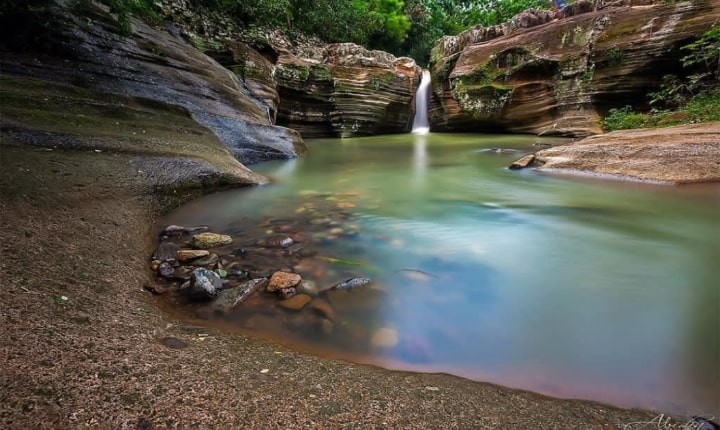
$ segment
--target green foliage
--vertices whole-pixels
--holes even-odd
[[[709,30],[701,35],[699,39],[694,42],[682,47],[682,50],[689,53],[681,59],[682,67],[690,67],[699,66],[701,75],[700,79],[709,78],[720,80],[720,26],[715,25]]]
[[[232,17],[240,24],[249,29],[278,28],[291,34],[303,34],[315,36],[327,42],[352,42],[363,45],[371,49],[382,49],[397,55],[409,55],[422,64],[428,61],[430,49],[434,41],[444,35],[454,35],[477,24],[489,26],[508,21],[515,15],[527,9],[548,8],[549,0],[329,0],[189,0],[191,4],[204,10],[221,12]],[[95,0],[107,4],[116,16],[123,34],[131,34],[130,16],[157,18],[153,0]],[[88,3],[93,0],[74,0],[79,3]],[[19,3],[23,3],[18,0],[4,0]]]
[[[688,121],[694,123],[705,122],[720,121],[720,88],[712,91],[708,91],[691,98],[682,110],[688,114]]]
[[[611,109],[602,124],[606,130],[613,130],[643,127],[677,125],[675,124],[720,121],[720,40],[720,26],[714,25],[711,29],[699,36],[697,40],[681,48],[686,54],[680,60],[682,67],[690,70],[682,77],[675,75],[664,75],[659,90],[648,93],[649,103],[654,109],[648,113],[635,113],[630,105],[619,109]],[[608,53],[612,62],[613,55],[610,51]]]
[[[660,110],[653,110],[648,113],[636,113],[631,106],[626,106],[620,109],[611,109],[603,122],[603,127],[606,131],[650,127],[663,127],[682,124],[698,123],[720,121],[720,89],[704,92],[689,99],[683,107],[676,111]]]
[[[625,53],[622,49],[618,48],[613,48],[608,51],[609,64],[612,66],[617,66],[622,65],[625,60]]]
[[[628,105],[619,109],[610,109],[607,116],[603,119],[603,128],[607,131],[647,127],[651,121],[647,115],[634,112],[632,106]]]
[[[132,28],[130,20],[131,16],[136,16],[148,20],[158,20],[160,17],[156,10],[152,0],[96,0],[100,3],[103,3],[109,7],[111,13],[115,14],[117,22],[120,28],[121,35],[129,37],[132,33]],[[82,14],[84,9],[89,8],[93,0],[73,0],[71,3],[76,13]]]

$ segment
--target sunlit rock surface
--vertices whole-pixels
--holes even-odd
[[[679,49],[710,28],[720,17],[720,2],[708,0],[667,4],[644,1],[627,1],[619,7],[596,8],[590,1],[580,0],[566,9],[564,18],[556,19],[550,11],[526,11],[507,23],[488,28],[478,26],[453,37],[446,36],[436,42],[431,57],[433,94],[431,98],[430,119],[434,129],[440,131],[481,130],[580,136],[601,133],[600,119],[610,108],[647,103],[647,92],[657,90],[665,74],[682,72]]]

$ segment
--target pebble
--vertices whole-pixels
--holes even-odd
[[[214,233],[206,232],[202,233],[193,235],[190,244],[191,247],[198,249],[205,249],[221,245],[226,245],[232,243],[232,239],[229,235],[225,235]]]
[[[176,252],[176,258],[180,261],[187,261],[202,257],[208,256],[210,253],[206,250],[185,249],[181,249]]]
[[[284,308],[292,310],[299,310],[303,308],[310,302],[312,298],[305,294],[298,294],[286,300],[280,301],[278,304]]]
[[[181,349],[187,347],[187,344],[183,341],[174,337],[166,337],[160,340],[167,347],[173,349]]]
[[[314,281],[308,280],[303,280],[297,285],[296,289],[298,293],[307,294],[311,296],[317,296],[319,292],[317,285]]]
[[[158,246],[153,255],[153,260],[158,260],[161,262],[175,259],[177,251],[181,248],[178,245],[171,242],[163,242]]]
[[[284,288],[294,287],[300,283],[302,279],[300,275],[294,273],[290,273],[281,271],[277,271],[270,277],[268,285],[266,289],[267,292],[274,292]]]
[[[330,304],[323,300],[319,299],[315,299],[310,303],[311,308],[323,316],[330,321],[334,321],[336,317],[336,313]]]

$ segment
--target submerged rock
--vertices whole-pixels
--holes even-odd
[[[310,280],[303,280],[296,288],[297,292],[310,295],[310,296],[314,296],[318,295],[319,291],[317,286],[315,282]]]
[[[372,281],[371,279],[363,277],[359,277],[355,278],[352,278],[345,281],[337,284],[332,287],[332,289],[339,290],[350,290],[370,284]]]
[[[229,313],[259,289],[267,284],[267,278],[250,279],[242,283],[236,287],[219,292],[218,298],[212,303],[212,309],[215,313],[224,315]]]
[[[327,320],[334,321],[336,317],[336,313],[330,304],[323,300],[315,298],[310,304],[311,308],[319,314],[325,317]]]
[[[277,291],[278,296],[279,296],[283,299],[288,299],[296,295],[297,293],[296,288],[292,287],[288,287],[290,288],[284,288]]]
[[[176,258],[176,254],[180,249],[179,245],[171,242],[162,242],[157,248],[153,254],[153,260],[158,260],[161,262],[170,260],[174,260]]]
[[[197,226],[187,227],[176,225],[169,225],[163,229],[163,230],[160,234],[161,237],[181,236],[183,234],[188,233],[192,233],[209,229],[207,226]]]
[[[395,347],[398,343],[398,334],[396,330],[391,328],[384,327],[376,331],[372,336],[370,340],[371,345],[376,348],[390,348]]]
[[[157,271],[158,274],[163,277],[168,278],[173,276],[175,272],[175,267],[171,264],[167,262],[163,262],[158,266]]]
[[[283,235],[276,235],[268,238],[266,242],[267,246],[281,248],[286,248],[293,245],[294,241],[290,236],[282,234]]]
[[[217,297],[219,291],[222,287],[222,280],[218,274],[212,271],[202,268],[198,268],[193,271],[191,275],[189,296],[192,300],[199,301],[204,301],[211,300]]]
[[[303,308],[310,302],[312,298],[305,294],[298,294],[286,300],[280,301],[278,304],[284,308],[292,310],[299,310]]]
[[[199,249],[205,249],[210,248],[221,245],[226,245],[232,243],[232,239],[229,235],[225,235],[214,233],[207,232],[194,235],[190,243],[191,247]]]
[[[194,261],[194,265],[202,266],[206,266],[215,263],[219,260],[219,256],[218,255],[213,253],[208,255],[201,259]],[[227,272],[225,272],[226,276]]]

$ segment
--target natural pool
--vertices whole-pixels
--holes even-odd
[[[398,369],[443,372],[562,397],[574,397],[683,413],[720,415],[720,185],[703,185],[678,187],[508,171],[505,166],[537,145],[560,142],[528,136],[433,134],[313,140],[308,158],[252,166],[273,179],[272,185],[215,194],[184,206],[164,218],[161,224],[208,225],[211,231],[233,235],[234,243],[220,248],[226,261],[253,278],[283,268],[300,274],[323,290],[352,277],[369,277],[373,283],[348,292],[326,291],[301,310],[286,310],[260,292],[221,317],[224,324],[289,343],[307,351]],[[189,304],[182,309],[190,316],[219,319],[203,305]],[[293,238],[293,248],[268,246],[280,235]]]

